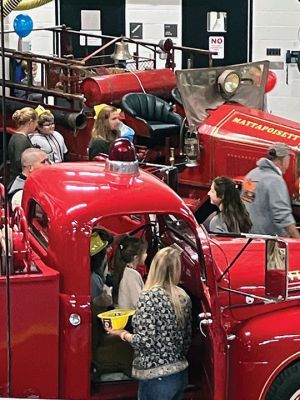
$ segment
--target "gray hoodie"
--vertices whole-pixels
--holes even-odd
[[[257,161],[257,167],[249,172],[246,177],[246,180],[243,186],[242,199],[249,213],[253,226],[250,233],[268,234],[282,236],[287,236],[287,232],[283,228],[295,223],[292,213],[291,204],[287,186],[280,171],[272,161],[266,158],[262,158]]]

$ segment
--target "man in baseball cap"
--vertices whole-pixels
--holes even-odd
[[[257,167],[249,172],[246,176],[241,197],[244,202],[253,224],[251,233],[266,234],[299,238],[300,236],[296,226],[294,218],[292,214],[291,203],[286,183],[283,178],[283,176],[289,166],[290,156],[290,147],[284,143],[276,142],[271,145],[268,150],[267,156],[262,158],[257,161]]]
[[[269,147],[268,152],[269,156],[273,157],[274,158],[282,158],[288,156],[290,153],[290,148],[287,144],[279,142],[275,142],[277,143],[274,143]]]

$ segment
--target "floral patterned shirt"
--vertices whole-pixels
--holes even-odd
[[[143,291],[140,296],[135,314],[132,321],[134,331],[131,344],[135,350],[135,357],[133,363],[133,376],[138,379],[151,379],[176,373],[181,371],[187,368],[188,364],[186,356],[191,340],[191,301],[188,295],[181,289],[180,299],[182,306],[184,318],[178,322],[177,320],[174,308],[166,291],[162,288],[153,288],[147,291]]]

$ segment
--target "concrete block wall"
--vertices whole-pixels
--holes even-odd
[[[12,11],[6,19],[6,29],[13,30],[13,22],[15,17],[19,14],[25,14],[29,15],[32,19],[34,28],[50,27],[55,26],[55,2],[53,1],[39,8],[23,11]],[[26,41],[30,40],[31,44],[31,51],[34,53],[39,53],[47,55],[52,54],[53,45],[52,44],[52,34],[47,32],[36,31],[38,32],[33,32],[27,37],[22,40]],[[13,48],[17,49],[18,36],[14,33],[12,33],[7,36],[6,44],[9,48]]]
[[[134,22],[143,24],[143,40],[153,43],[157,43],[162,39],[164,39],[164,24],[177,24],[177,38],[172,38],[175,44],[181,46],[182,31],[181,30],[182,23],[181,10],[181,0],[165,0],[161,1],[157,0],[126,0],[126,36],[130,37],[130,23]],[[181,54],[178,50],[175,54],[175,62],[178,68],[181,68]],[[143,55],[148,58],[150,54],[149,50],[144,50]],[[163,67],[165,62],[160,59],[158,67]],[[131,45],[129,49],[133,51],[134,47]]]
[[[268,109],[274,114],[300,122],[300,73],[296,64],[291,64],[287,65],[285,62],[287,50],[296,50],[300,51],[300,2],[297,0],[290,0],[286,1],[278,0],[254,0],[253,25],[253,61],[267,59],[271,62],[271,67],[275,62],[279,62],[280,69],[273,69],[277,76],[277,84],[273,91],[268,94]],[[280,56],[266,56],[266,48],[280,48],[281,52]]]
[[[49,3],[34,9],[23,11],[13,11],[5,18],[5,30],[13,31],[13,23],[16,16],[20,14],[27,14],[33,19],[33,29],[40,28],[51,27],[55,26],[55,2],[53,1]],[[27,52],[29,50],[33,53],[48,55],[53,55],[53,46],[52,33],[43,31],[32,32],[32,33],[23,39],[24,47]],[[6,34],[5,41],[5,46],[12,49],[18,49],[18,35],[14,32],[12,33]],[[41,76],[41,71],[38,67],[36,80],[40,82]],[[9,73],[9,66],[6,62],[6,76],[8,79]]]

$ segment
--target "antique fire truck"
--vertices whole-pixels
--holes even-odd
[[[182,268],[181,285],[191,296],[193,311],[193,336],[189,355],[189,384],[185,394],[185,399],[226,400],[295,400],[300,398],[300,272],[298,261],[299,244],[297,240],[247,235],[211,235],[196,220],[188,206],[171,188],[151,174],[139,168],[133,145],[125,139],[119,139],[113,146],[107,160],[49,165],[33,172],[25,183],[22,208],[16,208],[6,223],[4,216],[9,214],[4,205],[1,214],[1,254],[0,297],[1,301],[0,350],[0,397],[71,399],[136,399],[137,383],[131,379],[112,374],[102,377],[96,382],[92,382],[92,331],[96,333],[91,308],[90,281],[90,242],[93,229],[100,228],[108,230],[116,239],[125,233],[145,238],[148,243],[148,268],[156,250],[172,244],[181,251]],[[101,342],[96,353],[101,354]]]
[[[181,285],[191,296],[193,307],[193,338],[189,356],[189,383],[185,399],[224,400],[296,400],[300,398],[300,307],[300,269],[297,263],[298,240],[246,235],[211,235],[199,224],[209,212],[207,193],[211,180],[217,175],[228,175],[240,180],[273,141],[284,141],[292,146],[291,166],[286,176],[296,216],[299,199],[299,162],[298,149],[300,125],[263,112],[265,90],[268,74],[268,62],[261,62],[235,66],[185,70],[174,73],[173,54],[175,47],[167,42],[153,48],[153,52],[165,51],[167,61],[166,69],[155,69],[155,56],[150,68],[136,55],[132,63],[126,61],[126,67],[96,65],[92,56],[77,61],[69,53],[54,57],[17,52],[6,48],[3,55],[10,67],[10,79],[3,83],[11,91],[4,101],[7,118],[1,132],[8,138],[14,129],[10,117],[16,108],[43,103],[54,113],[58,130],[64,135],[72,161],[82,161],[49,166],[35,172],[26,180],[22,206],[9,217],[5,200],[1,214],[1,264],[0,287],[1,308],[0,347],[0,396],[5,397],[80,399],[136,399],[137,383],[119,376],[102,376],[95,382],[93,378],[92,334],[97,331],[91,309],[89,248],[93,228],[105,228],[116,238],[126,233],[144,237],[148,242],[148,268],[157,249],[172,244],[182,251],[182,270]],[[122,139],[115,144],[107,160],[87,162],[87,149],[94,120],[93,106],[100,103],[126,105],[123,96],[131,92],[137,93],[143,90],[170,101],[176,85],[179,91],[173,94],[177,112],[187,119],[187,130],[184,122],[179,133],[161,142],[153,142],[139,120],[126,111],[124,120],[136,130],[136,145],[143,146],[144,161],[171,165],[158,167],[160,179],[139,168],[132,146]],[[41,73],[41,84],[34,84],[30,67],[28,83],[16,82],[14,75],[15,60],[38,63]],[[15,89],[38,95],[18,99]],[[127,38],[106,38],[109,45]],[[176,165],[179,171],[178,183],[173,171]],[[101,344],[96,353],[101,355]],[[53,35],[61,34],[57,28]],[[172,190],[162,180],[171,184]]]
[[[264,111],[266,85],[268,86],[268,62],[258,62],[232,66],[212,67],[212,53],[208,51],[175,46],[170,39],[153,44],[122,37],[118,38],[102,36],[103,45],[93,53],[81,59],[73,58],[70,36],[78,40],[80,33],[65,27],[52,29],[55,38],[53,52],[61,57],[52,57],[6,49],[3,55],[9,66],[9,76],[5,83],[10,92],[5,101],[6,122],[5,133],[8,141],[14,128],[10,117],[15,110],[27,105],[35,107],[41,103],[54,113],[57,130],[63,134],[68,148],[70,161],[87,160],[87,151],[94,122],[94,106],[103,103],[122,106],[124,121],[135,130],[135,144],[141,151],[143,161],[154,163],[176,165],[179,171],[177,191],[196,215],[198,221],[203,222],[210,211],[210,206],[207,194],[212,179],[219,175],[226,175],[240,181],[250,169],[254,167],[257,159],[265,155],[268,147],[273,141],[283,141],[292,147],[291,163],[285,177],[288,185],[296,219],[299,220],[299,152],[300,124],[277,117]],[[170,135],[160,137],[152,135],[145,113],[141,118],[127,103],[128,94],[133,98],[150,93],[173,104],[176,112],[182,116],[181,126]],[[174,51],[205,54],[208,58],[209,68],[183,70],[174,72]],[[16,60],[24,60],[29,66],[36,62],[40,71],[40,84],[35,84],[30,67],[27,83],[15,81]],[[153,56],[149,58],[142,56],[142,48],[152,51]],[[165,68],[159,68],[159,55],[166,59]],[[27,94],[23,99],[17,97],[16,89]],[[129,54],[128,45],[136,47],[133,55]],[[116,45],[114,53],[108,51],[112,45]],[[171,105],[166,112],[171,113]],[[61,44],[56,49],[56,42]]]

